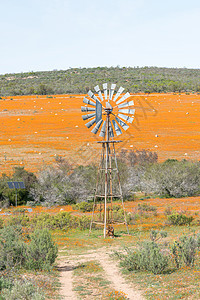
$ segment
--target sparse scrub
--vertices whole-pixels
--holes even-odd
[[[25,257],[26,245],[23,241],[22,234],[22,230],[20,227],[12,226],[7,226],[0,230],[0,270],[13,268],[14,267],[20,267],[23,265]]]
[[[85,201],[78,203],[74,205],[72,205],[72,208],[76,210],[79,210],[83,212],[91,212],[93,209],[93,203],[83,202]]]
[[[58,250],[56,245],[53,241],[49,232],[46,228],[42,230],[35,230],[33,234],[31,236],[31,240],[27,248],[26,254],[27,256],[25,262],[25,266],[29,269],[35,269],[33,270],[41,269],[39,270],[45,269],[49,269],[51,265],[55,262],[57,255]]]
[[[116,254],[120,260],[120,264],[121,266],[129,271],[133,271],[136,270],[140,271],[144,270],[149,271],[155,274],[159,274],[164,272],[167,268],[168,267],[169,259],[167,255],[163,254],[163,253],[158,245],[158,244],[153,241],[148,241],[140,245],[139,249],[132,250],[128,248],[125,249],[127,253],[128,254],[124,254],[116,252]]]
[[[17,280],[11,285],[3,286],[1,293],[2,299],[9,300],[23,299],[30,300],[45,300],[45,296],[44,294],[39,287],[35,286],[31,281],[25,280]]]
[[[163,163],[158,164],[154,164],[146,169],[144,176],[142,179],[142,190],[146,191],[147,193],[151,193],[156,194],[163,197],[179,197],[194,196],[200,193],[200,188],[199,184],[200,180],[200,166],[199,162],[193,162],[184,160],[180,161],[174,160],[168,160]]]
[[[187,216],[183,214],[179,213],[174,213],[172,214],[167,216],[167,217],[169,224],[174,225],[190,225],[191,223],[194,219],[194,217],[192,216]]]
[[[172,252],[177,269],[178,268],[179,268],[184,264],[187,266],[193,266],[195,261],[197,249],[198,247],[198,237],[196,240],[195,236],[182,236],[180,239],[175,241],[172,246]]]
[[[135,68],[127,67],[98,67],[96,68],[71,68],[66,70],[42,72],[33,72],[10,74],[0,75],[1,85],[1,96],[16,95],[31,95],[35,94],[42,95],[74,93],[74,94],[87,93],[88,89],[94,86],[97,82],[101,82],[103,78],[109,78],[111,82],[116,82],[119,87],[121,85],[130,92],[136,93],[141,92],[150,93],[159,92],[175,92],[173,93],[186,92],[188,95],[192,92],[199,92],[200,88],[199,86],[200,72],[198,69],[176,68],[139,67]],[[12,82],[9,80],[12,75]],[[133,83],[136,79],[137,84]]]

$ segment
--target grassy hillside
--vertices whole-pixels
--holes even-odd
[[[34,72],[0,75],[0,96],[43,94],[43,95],[52,94],[86,93],[97,84],[102,84],[102,82],[113,82],[123,86],[129,91],[134,93],[141,92],[200,92],[200,69],[188,69],[184,68],[180,69],[176,68],[165,68],[147,67],[141,68],[137,67],[133,68],[129,67],[113,67],[109,68],[105,67],[99,67],[95,68],[72,68],[67,70],[39,72]]]

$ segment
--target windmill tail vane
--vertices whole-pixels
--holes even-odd
[[[84,121],[89,121],[85,124],[87,128],[92,127],[91,132],[100,136],[104,140],[97,142],[102,144],[101,157],[100,163],[99,165],[94,198],[94,203],[91,223],[90,226],[90,232],[94,223],[104,226],[104,238],[108,235],[114,235],[114,224],[118,221],[113,219],[113,199],[118,198],[121,200],[121,204],[124,212],[124,219],[122,223],[126,225],[127,231],[129,233],[126,217],[118,167],[115,148],[115,144],[122,141],[114,140],[114,137],[120,135],[129,128],[128,123],[133,123],[135,111],[133,100],[127,102],[127,99],[132,96],[128,93],[122,94],[125,88],[121,87],[115,92],[116,84],[111,84],[108,90],[108,83],[104,83],[102,92],[98,84],[94,88],[97,96],[90,90],[87,95],[82,101],[87,105],[80,108],[83,113],[82,117]],[[97,207],[100,213],[97,220],[94,212]]]

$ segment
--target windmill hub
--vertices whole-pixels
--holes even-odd
[[[109,102],[106,102],[106,107],[104,109],[106,113],[111,114],[113,109],[113,108]]]

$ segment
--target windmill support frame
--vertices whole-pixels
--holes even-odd
[[[113,226],[115,222],[114,223],[113,216],[113,198],[117,197],[121,199],[124,216],[124,224],[126,225],[127,233],[129,234],[128,224],[127,223],[125,210],[122,191],[116,154],[115,148],[115,144],[123,141],[117,140],[111,140],[110,137],[111,136],[110,132],[112,128],[110,121],[110,115],[113,109],[107,108],[105,109],[106,115],[106,130],[105,135],[103,141],[99,141],[96,143],[101,143],[102,145],[101,157],[97,175],[96,188],[94,198],[94,202],[89,232],[91,233],[93,223],[104,225],[103,233],[105,238],[109,232],[110,228],[114,235],[114,230]],[[100,221],[94,221],[95,208],[97,205],[97,198],[100,199]],[[115,182],[118,187],[117,194],[113,189],[114,186],[113,181],[113,175],[114,171],[116,174],[116,178]],[[101,210],[102,198],[104,205],[103,211],[103,215]],[[110,208],[108,207],[110,202]]]

